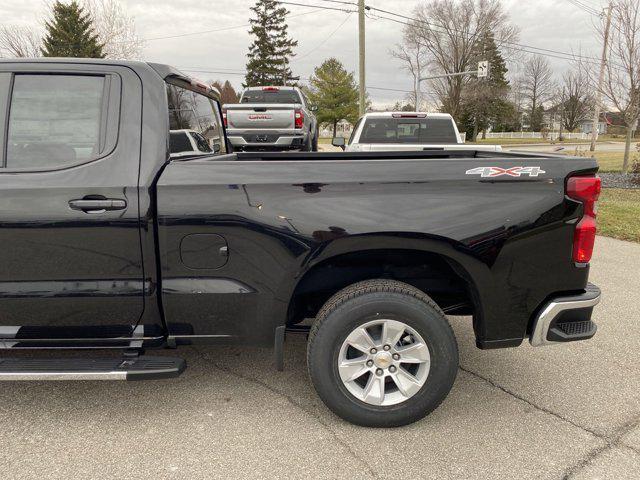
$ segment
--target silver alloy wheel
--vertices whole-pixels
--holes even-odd
[[[368,404],[379,406],[386,406],[398,404],[407,400],[416,394],[426,382],[430,368],[430,351],[424,339],[412,328],[400,321],[388,319],[381,319],[368,322],[358,327],[349,334],[342,344],[338,357],[338,372],[347,390],[358,399]]]

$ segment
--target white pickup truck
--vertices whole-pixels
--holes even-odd
[[[366,114],[358,120],[348,141],[342,137],[334,137],[332,144],[347,151],[390,151],[413,150],[462,150],[471,148],[464,142],[451,115],[440,113],[410,112],[380,112]],[[502,151],[501,145],[473,145],[473,150],[494,151]]]
[[[228,138],[235,151],[259,150],[257,151],[274,150],[278,151],[287,150],[317,151],[318,141],[318,123],[314,113],[315,107],[310,105],[304,93],[297,87],[266,86],[248,88],[242,93],[239,104],[224,104],[223,109],[223,120],[227,129]]]

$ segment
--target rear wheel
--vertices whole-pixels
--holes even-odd
[[[437,407],[450,391],[456,376],[458,364],[458,353],[455,337],[444,314],[430,298],[418,289],[400,282],[388,280],[369,280],[352,285],[334,295],[320,311],[310,333],[307,356],[311,379],[320,397],[332,411],[346,420],[362,426],[381,427],[401,426],[419,420]]]
[[[317,152],[318,150],[319,132],[318,128],[317,130],[316,128],[315,134],[313,140],[312,146],[312,150],[313,152]]]
[[[308,152],[312,152],[313,150],[313,142],[310,134],[309,134],[303,145],[302,151]]]

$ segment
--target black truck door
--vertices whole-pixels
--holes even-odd
[[[140,161],[141,109],[141,86],[139,78],[128,68],[103,65],[77,65],[61,63],[20,64],[2,63],[0,67],[0,120],[2,124],[0,166],[0,346],[29,346],[30,341],[90,342],[95,338],[107,343],[113,338],[130,337],[144,310],[144,290],[139,226],[138,181]]]

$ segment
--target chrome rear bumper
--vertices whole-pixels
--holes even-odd
[[[598,304],[601,298],[601,293],[599,287],[589,283],[584,293],[553,298],[542,307],[534,322],[530,340],[531,345],[535,347],[591,338],[595,334],[596,326],[591,320],[591,313],[594,306]]]

